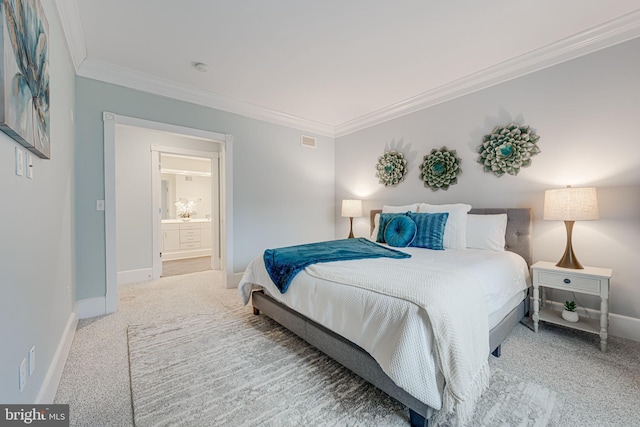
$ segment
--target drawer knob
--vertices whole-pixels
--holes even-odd
[[[571,282],[572,281],[568,278],[566,278],[563,280],[565,284],[570,284]]]

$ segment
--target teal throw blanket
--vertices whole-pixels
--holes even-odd
[[[396,258],[408,258],[412,255],[379,245],[364,238],[347,239],[323,242],[266,250],[263,257],[268,274],[281,293],[285,293],[296,274],[307,266],[315,263],[385,257]]]

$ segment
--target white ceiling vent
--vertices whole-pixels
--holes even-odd
[[[312,148],[316,148],[317,146],[317,142],[315,137],[313,137],[305,135],[301,135],[301,146],[303,147]]]

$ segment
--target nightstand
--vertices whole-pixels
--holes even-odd
[[[532,265],[533,303],[532,318],[535,332],[537,332],[539,320],[583,331],[600,335],[601,351],[606,352],[608,332],[608,300],[610,281],[612,270],[604,268],[586,267],[582,269],[568,269],[555,266],[555,263],[541,261]],[[592,319],[581,316],[578,322],[568,322],[561,317],[561,312],[546,306],[545,289],[548,288],[573,292],[600,296],[601,300],[600,311],[600,319]],[[540,301],[540,288],[542,288],[542,301]]]

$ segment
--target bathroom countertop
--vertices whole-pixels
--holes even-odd
[[[191,220],[187,221],[185,221],[181,219],[164,219],[162,220],[162,224],[170,224],[191,223],[205,223],[211,222],[211,219],[201,218],[192,218]]]

